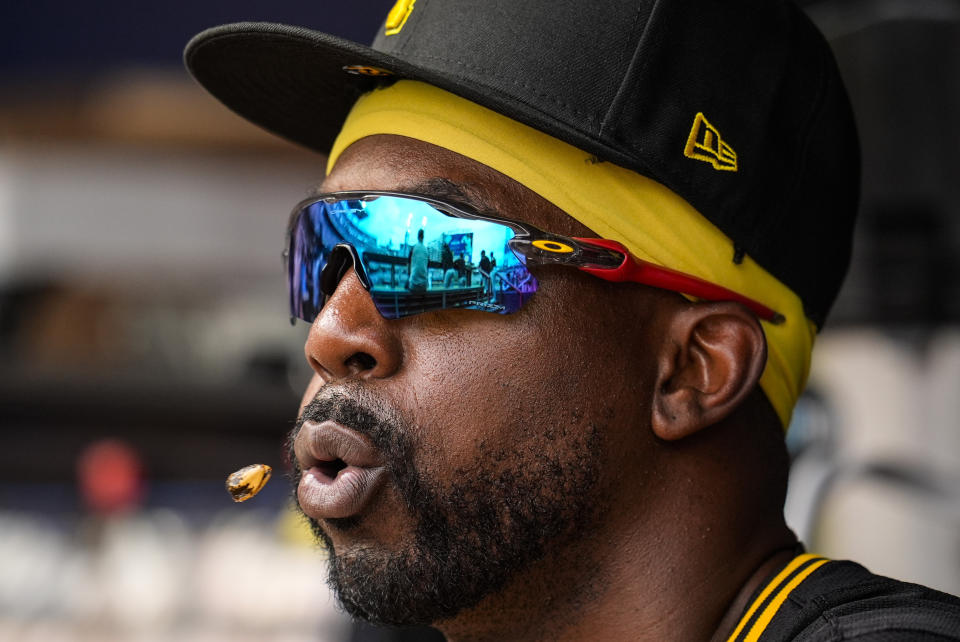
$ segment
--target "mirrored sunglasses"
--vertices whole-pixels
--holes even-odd
[[[466,207],[419,195],[376,191],[348,191],[320,195],[300,203],[290,215],[284,257],[292,318],[312,322],[351,266],[381,315],[390,320],[435,310],[462,309],[508,314],[518,311],[540,287],[528,266],[553,264],[570,266],[608,281],[635,282],[707,300],[740,302],[762,319],[779,324],[784,317],[759,302],[707,281],[638,259],[621,244],[608,239],[574,238],[551,234],[521,222],[483,215]]]

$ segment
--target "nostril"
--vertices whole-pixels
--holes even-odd
[[[375,368],[377,364],[376,359],[370,354],[363,352],[357,352],[348,358],[344,363],[350,370],[358,372],[361,371],[371,370]]]
[[[318,314],[310,329],[304,348],[305,356],[325,384],[353,379],[382,378],[392,376],[398,369],[402,359],[402,354],[399,330],[402,325],[391,324],[379,313],[369,292],[352,268],[343,278]]]

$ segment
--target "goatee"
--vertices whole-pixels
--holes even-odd
[[[548,542],[571,535],[594,519],[596,510],[591,492],[597,482],[601,431],[591,425],[549,429],[547,439],[556,448],[524,449],[511,444],[480,447],[471,466],[435,474],[429,463],[418,460],[420,452],[411,435],[426,434],[409,426],[380,401],[357,387],[321,393],[305,408],[292,433],[289,445],[303,422],[332,420],[368,437],[384,456],[390,481],[416,525],[399,551],[366,546],[337,551],[326,529],[349,531],[359,523],[359,517],[318,521],[307,517],[313,531],[329,552],[329,584],[343,608],[352,615],[375,624],[399,626],[436,623],[451,618],[503,588],[513,576],[543,556]],[[293,456],[295,485],[301,472]],[[532,427],[517,425],[517,435]]]

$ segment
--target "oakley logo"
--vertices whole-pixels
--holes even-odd
[[[570,253],[574,252],[574,248],[564,243],[542,239],[533,241],[532,245],[537,248],[546,251],[556,253]]]
[[[716,170],[737,172],[738,168],[737,155],[730,145],[723,141],[718,130],[708,122],[703,113],[698,113],[696,117],[684,151],[686,157],[710,163]]]
[[[414,6],[416,0],[398,0],[388,14],[385,24],[385,35],[389,36],[394,35],[400,32],[413,10]]]
[[[501,312],[505,310],[505,306],[479,301],[471,300],[467,301],[467,305],[474,306],[479,309],[484,310],[495,312]]]

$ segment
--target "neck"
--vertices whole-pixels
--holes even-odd
[[[671,541],[685,543],[684,551],[674,547],[672,554],[665,554],[662,545],[674,537],[666,532],[658,547],[639,541],[634,532],[615,540],[620,543],[599,556],[597,547],[585,546],[566,562],[568,571],[549,576],[541,571],[560,557],[552,554],[497,596],[489,598],[475,609],[439,626],[451,642],[469,642],[506,639],[527,642],[579,640],[587,639],[672,641],[705,640],[723,642],[733,630],[748,600],[763,580],[791,558],[796,541],[789,529],[774,529],[725,552],[710,544],[712,528],[691,534],[687,539]],[[597,538],[588,538],[592,545]]]
[[[478,607],[438,626],[452,642],[467,642],[507,639],[528,642],[594,639],[676,641],[707,640],[722,642],[731,634],[750,596],[768,576],[793,556],[796,539],[777,511],[762,511],[750,500],[752,480],[707,484],[715,470],[730,463],[715,455],[708,461],[695,461],[691,467],[681,466],[671,478],[648,479],[641,517],[632,511],[608,511],[589,533],[576,533],[565,542],[559,542],[548,555],[516,578],[505,590],[484,600]],[[730,497],[749,498],[732,503]]]

